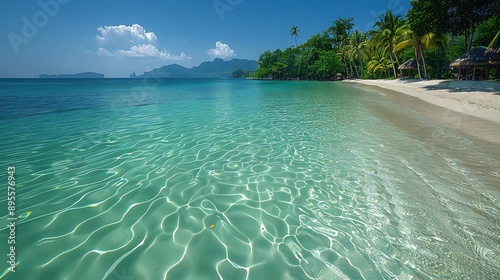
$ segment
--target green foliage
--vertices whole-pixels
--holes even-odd
[[[333,40],[325,33],[315,35],[298,47],[288,48],[283,51],[279,49],[272,52],[268,50],[259,56],[259,61],[260,68],[254,73],[254,77],[259,78],[288,79],[302,79],[325,80],[334,78],[337,72],[342,71],[342,66],[335,56],[335,52],[332,48],[332,44]]]
[[[451,59],[460,55],[466,52],[465,43],[466,39],[462,36],[451,35],[450,38],[449,45],[447,49],[448,54],[447,59]]]
[[[350,17],[346,19],[347,18],[343,18],[339,17],[338,19],[333,21],[334,25],[333,25],[323,32],[331,36],[332,36],[334,44],[340,44],[350,36],[351,31],[354,26],[353,22],[354,18]]]
[[[412,7],[407,13],[407,17],[410,27],[417,36],[422,36],[429,33],[442,34],[448,33],[450,29],[450,22],[446,20],[449,16],[448,12],[454,0],[412,0],[410,3]]]
[[[496,50],[500,49],[500,29],[499,31],[495,36],[492,41],[488,44],[488,48],[493,49],[498,49]]]
[[[243,68],[240,68],[238,69],[232,73],[231,77],[234,78],[245,78],[250,77],[252,73],[249,71]]]
[[[476,36],[474,41],[474,45],[477,46],[488,46],[495,37],[498,32],[500,32],[500,11],[499,13],[485,21],[478,26],[476,30]]]
[[[370,78],[388,78],[400,76],[415,76],[421,78],[442,77],[443,66],[446,62],[470,49],[472,44],[486,46],[491,42],[495,47],[499,44],[500,0],[410,0],[412,8],[408,11],[406,19],[390,10],[378,17],[373,29],[365,33],[353,29],[353,18],[339,18],[333,21],[333,25],[321,33],[313,35],[303,44],[290,48],[284,50],[266,51],[260,56],[258,61],[260,68],[253,75],[259,78],[288,79],[308,79],[321,80],[336,79],[339,72],[345,77]],[[418,62],[415,69],[401,71],[397,69],[401,63],[412,57]],[[292,26],[289,34],[296,39],[299,31],[297,26]]]
[[[261,79],[268,78],[270,74],[268,70],[265,68],[259,68],[253,73],[253,77]]]
[[[390,10],[383,15],[378,17],[378,21],[373,26],[377,28],[370,33],[373,38],[375,47],[382,48],[383,52],[387,52],[392,65],[394,78],[397,74],[396,68],[397,58],[394,57],[395,53],[394,49],[397,43],[398,35],[398,31],[405,23],[403,19],[400,15],[394,15],[392,11]]]
[[[392,65],[390,61],[390,60],[385,57],[376,56],[376,57],[371,58],[373,59],[368,62],[367,69],[367,76],[365,77],[372,78],[384,78],[388,77],[388,70],[391,69]]]
[[[465,31],[488,19],[496,14],[500,12],[500,3],[496,0],[455,0],[448,3],[449,19],[451,30],[454,34],[461,34]]]
[[[414,31],[419,35],[431,32],[438,34],[450,33],[454,35],[462,35],[467,39],[463,41],[467,51],[471,49],[474,42],[474,36],[476,32],[476,28],[489,19],[493,17],[497,17],[500,12],[500,1],[496,0],[412,0],[412,8],[408,13],[408,17]],[[493,26],[493,29],[498,29],[498,27]],[[480,39],[484,42],[484,38]]]

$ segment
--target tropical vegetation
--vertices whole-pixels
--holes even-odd
[[[405,76],[422,79],[441,78],[452,74],[443,70],[446,62],[478,46],[498,46],[500,27],[500,1],[494,0],[410,0],[411,8],[406,15],[399,15],[390,10],[378,16],[372,29],[365,32],[354,30],[354,18],[337,18],[327,29],[312,36],[299,46],[297,40],[299,32],[297,25],[291,27],[290,34],[295,40],[295,45],[282,50],[266,51],[259,56],[259,69],[253,74],[255,78],[329,80],[349,77],[360,78],[393,78]],[[411,70],[398,70],[399,65],[411,58],[415,59],[417,67]],[[499,77],[500,69],[493,69],[490,75]]]

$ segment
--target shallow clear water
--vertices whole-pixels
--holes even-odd
[[[16,169],[18,215],[30,211],[31,215],[18,223],[16,235],[18,265],[15,273],[6,274],[5,279],[397,279],[498,279],[500,275],[499,170],[498,146],[475,139],[392,102],[382,95],[339,83],[252,81],[231,80],[0,80],[0,164],[2,185],[7,186],[7,166],[14,165]],[[0,199],[2,221],[7,224],[7,187]],[[7,228],[1,227],[2,254],[7,253]]]

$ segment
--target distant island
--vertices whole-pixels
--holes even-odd
[[[219,58],[217,58],[212,61],[204,62],[197,66],[189,68],[176,64],[167,65],[153,70],[137,76],[136,73],[131,74],[129,78],[145,78],[149,77],[158,78],[230,78],[243,77],[254,71],[258,68],[258,64],[256,60],[237,59],[233,59],[229,61],[225,61]]]
[[[66,79],[70,78],[79,79],[101,79],[105,78],[104,74],[92,72],[82,72],[84,73],[70,74],[55,74],[51,75],[43,74],[38,77],[41,79]]]

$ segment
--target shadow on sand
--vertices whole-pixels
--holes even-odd
[[[480,81],[454,81],[450,80],[448,81],[442,81],[435,85],[430,85],[422,87],[428,90],[434,90],[447,89],[453,93],[474,92],[476,91],[492,93],[495,95],[500,95],[500,82]],[[414,82],[419,80],[413,80]]]

